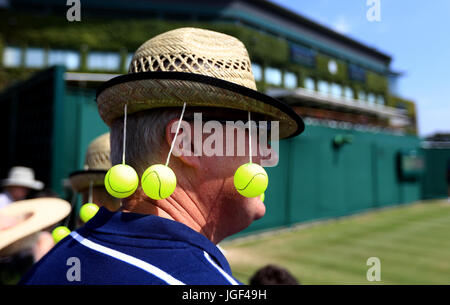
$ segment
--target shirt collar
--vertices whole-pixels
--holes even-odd
[[[102,233],[142,238],[155,239],[164,239],[185,242],[202,249],[215,258],[216,260],[224,270],[231,274],[231,269],[226,259],[220,250],[209,240],[203,235],[199,233],[182,223],[153,215],[147,215],[134,213],[116,212],[112,212],[102,206],[95,216],[85,226],[86,229]]]
[[[14,199],[11,194],[7,191],[4,192],[4,193],[8,199],[8,201],[9,199],[11,203],[12,201],[13,203]]]

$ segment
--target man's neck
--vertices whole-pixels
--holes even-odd
[[[215,234],[215,228],[216,226],[210,223],[211,211],[207,211],[201,203],[199,199],[192,196],[181,188],[177,188],[175,192],[170,197],[160,200],[153,200],[148,197],[140,190],[137,192],[130,198],[125,200],[121,209],[122,212],[129,212],[143,214],[149,214],[165,218],[179,222],[202,234],[214,243],[217,243],[221,240],[217,240]]]

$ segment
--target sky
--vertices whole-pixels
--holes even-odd
[[[437,132],[445,132],[450,133],[450,0],[435,0],[431,1],[417,0],[379,0],[380,6],[380,21],[369,21],[366,16],[368,10],[374,7],[373,0],[270,0],[276,3],[314,21],[326,26],[393,57],[391,70],[403,73],[398,84],[398,92],[400,96],[415,101],[418,113],[418,129],[420,136],[428,136]]]

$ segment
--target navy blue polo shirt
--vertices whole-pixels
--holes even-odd
[[[230,267],[226,259],[219,249],[204,236],[181,223],[156,216],[131,213],[111,212],[102,207],[96,215],[86,225],[75,231],[61,241],[30,270],[22,280],[20,284],[156,284],[201,285],[210,284],[219,285],[242,284],[232,277]]]

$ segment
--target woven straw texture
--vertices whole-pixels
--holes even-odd
[[[205,75],[217,78],[238,84],[251,89],[256,90],[256,84],[251,69],[250,59],[247,51],[242,42],[231,36],[220,33],[207,30],[192,28],[182,28],[161,34],[149,40],[140,47],[135,53],[131,62],[128,73],[132,73],[152,71],[164,71],[187,72]]]
[[[149,40],[139,47],[134,55],[129,68],[129,74],[148,72],[180,72],[200,74],[230,82],[256,91],[256,86],[251,69],[251,65],[248,53],[242,42],[231,36],[212,31],[194,28],[181,28],[161,34]],[[187,101],[187,107],[194,106],[202,106],[235,109],[254,112],[266,115],[280,122],[280,138],[284,138],[293,134],[299,127],[296,121],[277,107],[232,91],[201,82],[187,80],[167,79],[144,79],[119,83],[105,89],[97,96],[99,115],[110,127],[114,119],[123,117],[124,104],[128,104],[127,109],[129,114],[153,108],[168,107],[180,107]]]
[[[93,140],[88,147],[85,158],[85,162],[84,169],[89,170],[89,169],[94,170],[107,170],[111,167],[110,156],[110,133],[106,133],[98,137]]]

